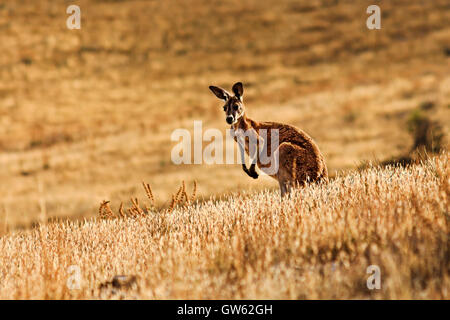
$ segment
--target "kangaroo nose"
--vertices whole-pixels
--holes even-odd
[[[233,120],[233,116],[228,116],[226,117],[226,121],[228,124],[232,124]]]

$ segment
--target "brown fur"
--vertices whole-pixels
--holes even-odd
[[[267,143],[267,154],[274,157],[278,152],[279,168],[277,174],[270,174],[270,176],[279,182],[281,194],[282,196],[292,188],[297,185],[302,186],[307,182],[317,182],[328,178],[327,168],[323,157],[318,147],[311,137],[303,131],[293,126],[274,122],[257,122],[247,117],[245,113],[245,109],[242,98],[243,92],[243,87],[241,83],[236,83],[233,87],[234,97],[223,89],[216,87],[209,88],[220,98],[226,101],[224,108],[227,118],[232,117],[234,121],[230,128],[235,130],[240,129],[244,131],[254,129],[257,134],[262,129],[267,129],[267,135],[265,143]],[[279,144],[277,150],[272,150],[271,145],[271,133],[270,129],[279,129]],[[255,169],[255,164],[251,164],[249,170],[243,162],[243,170],[250,176],[256,179],[258,176]],[[257,155],[256,162],[259,169],[263,171],[271,164],[262,164]],[[245,140],[245,151],[249,156],[249,141]],[[234,138],[238,142],[237,137]],[[262,139],[260,135],[257,136]]]

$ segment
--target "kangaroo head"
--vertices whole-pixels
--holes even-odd
[[[238,82],[233,85],[232,90],[235,96],[232,96],[225,90],[219,87],[213,86],[209,87],[212,92],[220,99],[225,101],[225,105],[223,106],[226,116],[226,122],[231,125],[237,123],[239,119],[243,116],[245,112],[245,108],[243,102],[243,84],[240,82]]]

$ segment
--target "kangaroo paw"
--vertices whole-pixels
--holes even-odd
[[[255,179],[259,178],[258,177],[258,175],[256,171],[255,172],[255,167],[256,166],[252,165],[251,164],[250,171],[245,165],[244,163],[242,166],[244,172],[249,176]]]
[[[259,177],[258,173],[254,172],[250,172],[249,176],[255,179],[257,179]]]
[[[255,179],[257,179],[259,175],[258,174],[255,169],[255,164],[252,164],[249,171],[249,176]]]

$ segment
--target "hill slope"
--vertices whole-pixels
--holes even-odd
[[[251,195],[235,195],[223,200],[176,208],[172,211],[151,212],[135,218],[93,219],[82,222],[54,223],[0,237],[0,298],[102,298],[203,299],[268,298],[276,299],[333,298],[450,299],[449,198],[450,190],[448,154],[442,155],[410,168],[375,168],[341,177],[327,184],[306,187],[280,203],[279,194],[267,191]],[[120,274],[138,277],[130,289],[118,288],[115,293],[105,282]],[[369,275],[365,272],[370,265],[379,266],[381,273],[381,289],[369,290],[365,284]],[[67,269],[74,264],[80,272],[80,290],[69,290],[66,284],[74,269]]]

